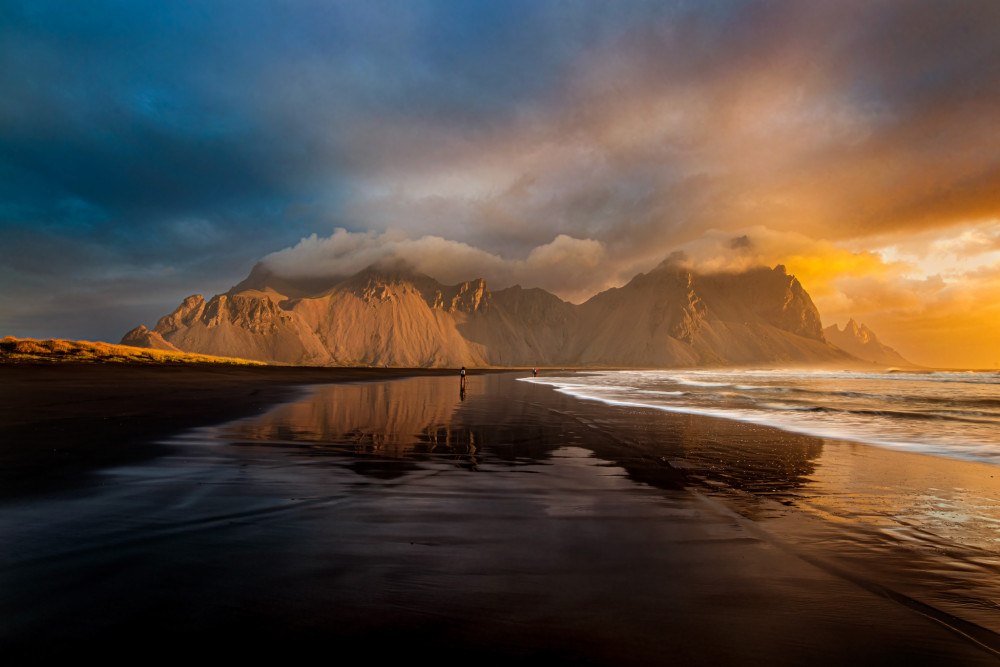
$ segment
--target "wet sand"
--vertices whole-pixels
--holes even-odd
[[[993,491],[986,470],[950,461],[933,474],[939,460],[693,416],[620,409],[579,401],[504,374],[471,377],[463,395],[453,376],[314,388],[308,395],[259,414],[243,403],[250,384],[227,378],[241,420],[157,438],[156,456],[116,461],[65,484],[6,498],[0,506],[0,650],[21,665],[30,660],[98,655],[116,662],[141,656],[257,658],[361,655],[365,658],[493,663],[528,657],[573,664],[995,664],[995,552],[990,543],[991,515],[986,509],[968,530],[936,502],[959,487],[987,499]],[[924,525],[923,541],[899,536],[906,523]]]
[[[113,464],[155,456],[164,452],[152,442],[161,436],[195,426],[217,423],[264,411],[277,402],[291,399],[309,384],[380,380],[419,375],[454,375],[456,371],[433,369],[327,368],[291,367],[248,367],[184,364],[0,363],[0,473],[0,499],[75,485],[87,473]]]

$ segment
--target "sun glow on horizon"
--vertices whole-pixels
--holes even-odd
[[[787,258],[790,272],[801,271],[803,280],[826,321],[842,322],[852,317],[869,324],[888,343],[916,363],[931,366],[957,368],[1000,368],[1000,221],[990,220],[944,229],[872,240],[846,258],[839,254],[831,257]]]

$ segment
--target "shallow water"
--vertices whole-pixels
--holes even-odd
[[[713,416],[771,426],[803,434],[848,440],[911,451],[1000,464],[1000,374],[993,372],[878,372],[775,370],[679,370],[675,371],[604,371],[545,376],[525,380],[550,385],[567,394],[613,405],[647,407],[667,411]]]
[[[285,654],[288,646],[318,648],[349,641],[372,657],[405,659],[430,650],[448,660],[542,658],[553,662],[716,664],[882,664],[889,658],[915,664],[976,664],[992,655],[877,591],[888,590],[989,628],[997,615],[988,608],[1000,578],[983,537],[994,525],[967,521],[977,493],[955,494],[957,483],[976,488],[967,463],[955,462],[954,476],[889,492],[895,478],[863,479],[860,473],[895,467],[880,459],[859,460],[839,443],[726,421],[585,403],[505,376],[472,377],[464,394],[451,377],[320,387],[259,417],[189,432],[169,440],[173,453],[145,464],[106,469],[90,487],[6,504],[0,510],[0,648],[17,657],[65,657],[81,651],[133,651],[140,646],[185,652],[199,642],[231,655]],[[933,515],[945,526],[924,531],[922,543],[902,534],[901,527]]]

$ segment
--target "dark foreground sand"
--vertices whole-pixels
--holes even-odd
[[[982,469],[719,421],[585,403],[505,375],[475,376],[461,394],[455,376],[321,387],[255,417],[165,438],[173,430],[259,413],[267,401],[292,398],[286,383],[369,379],[385,371],[47,368],[6,374],[3,457],[34,476],[0,501],[0,648],[6,665],[91,656],[113,663],[154,659],[305,659],[497,664],[528,658],[566,664],[969,665],[997,663],[996,556],[961,532],[888,539],[869,512],[845,507],[843,499],[879,498],[887,522],[931,484],[976,485]],[[73,461],[48,482],[46,461],[24,453],[39,442],[71,448]],[[896,492],[901,473],[915,489]]]
[[[83,474],[103,466],[149,457],[163,452],[152,442],[164,435],[195,426],[221,422],[256,413],[298,394],[303,386],[324,383],[381,380],[419,375],[455,375],[455,371],[436,369],[265,367],[182,364],[172,365],[72,363],[0,363],[0,489],[0,499],[79,483]]]

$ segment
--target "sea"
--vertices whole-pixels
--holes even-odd
[[[890,448],[1000,465],[1000,373],[987,371],[865,372],[813,370],[644,370],[555,373],[523,380],[551,386],[566,394],[611,405],[648,408],[671,412],[696,414],[753,423],[819,437],[853,441]]]

